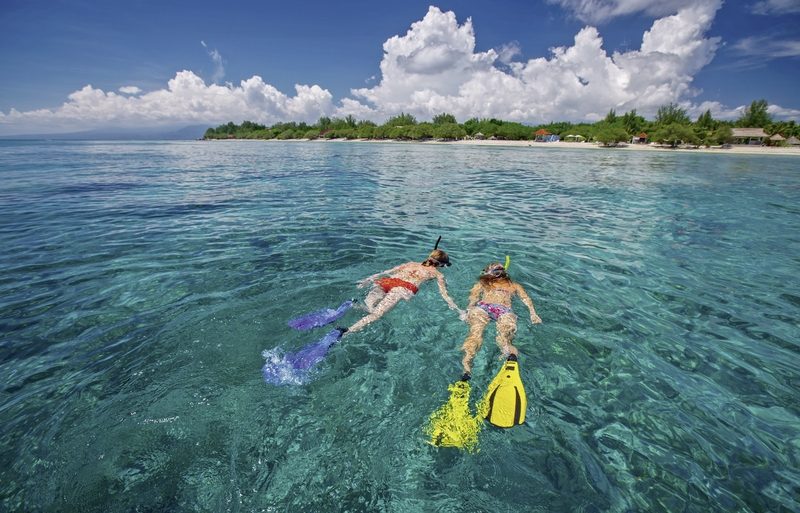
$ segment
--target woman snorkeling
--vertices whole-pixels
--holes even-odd
[[[439,237],[433,250],[422,263],[414,262],[405,263],[388,270],[370,276],[359,282],[357,287],[362,288],[373,282],[373,286],[364,301],[368,314],[347,329],[345,333],[356,332],[380,318],[401,300],[409,300],[416,294],[420,285],[426,281],[436,279],[441,295],[450,308],[458,312],[460,316],[465,315],[450,297],[447,292],[444,277],[438,269],[451,265],[447,253],[437,248],[441,238]],[[376,279],[381,276],[386,277]]]
[[[470,328],[469,333],[462,346],[464,354],[462,361],[464,372],[462,382],[471,378],[472,360],[483,343],[483,333],[488,323],[493,319],[497,324],[497,332],[496,341],[503,355],[515,361],[519,351],[512,344],[516,329],[517,317],[511,309],[512,297],[516,294],[529,310],[531,323],[537,324],[542,322],[540,317],[536,314],[533,302],[520,284],[513,282],[508,275],[507,270],[510,260],[507,256],[505,265],[498,262],[491,263],[485,267],[470,293],[467,311],[467,322]]]

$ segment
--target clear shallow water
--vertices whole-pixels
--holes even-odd
[[[0,142],[0,509],[40,511],[800,511],[800,357],[800,160],[795,158],[348,143],[166,143]],[[429,414],[446,400],[446,386],[460,375],[460,345],[467,331],[428,283],[416,298],[333,348],[309,385],[277,388],[262,382],[263,350],[296,350],[325,332],[295,333],[284,324],[289,317],[359,295],[354,281],[407,260],[423,258],[439,234],[455,265],[445,271],[452,297],[462,306],[481,266],[511,254],[511,275],[529,290],[545,323],[534,328],[521,320],[517,340],[530,403],[526,425],[507,431],[484,429],[477,455],[430,447],[421,431]],[[492,326],[476,362],[472,387],[483,390],[499,366]]]

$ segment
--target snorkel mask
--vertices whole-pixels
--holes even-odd
[[[498,263],[491,264],[484,269],[481,276],[489,278],[508,278],[507,271],[508,267],[510,264],[510,258],[507,254],[504,266]]]
[[[442,250],[438,250],[438,246],[440,241],[442,237],[440,235],[436,242],[433,250],[429,256],[427,260],[433,262],[436,267],[441,267],[450,266],[451,264],[449,257],[446,252]]]

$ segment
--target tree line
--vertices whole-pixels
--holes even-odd
[[[472,118],[460,124],[452,114],[443,113],[436,116],[429,122],[419,122],[414,116],[404,113],[390,118],[380,125],[371,121],[357,120],[352,116],[341,118],[321,117],[315,125],[299,122],[283,122],[268,126],[248,121],[238,125],[231,122],[207,130],[203,139],[361,139],[382,140],[386,139],[415,141],[424,140],[455,140],[478,137],[506,140],[535,140],[537,131],[557,135],[563,140],[570,136],[579,136],[584,140],[610,145],[644,135],[647,140],[669,145],[688,144],[712,146],[733,141],[732,127],[763,128],[768,135],[779,133],[785,138],[800,136],[800,126],[793,121],[779,122],[773,120],[767,109],[768,103],[764,99],[753,101],[737,121],[714,120],[709,109],[692,122],[686,110],[674,103],[659,107],[654,120],[647,120],[634,110],[618,115],[612,108],[603,120],[593,123],[554,122],[535,126],[495,119]]]

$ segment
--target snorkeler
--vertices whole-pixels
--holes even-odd
[[[470,293],[466,319],[470,329],[462,347],[464,354],[462,361],[464,372],[462,380],[467,381],[471,376],[473,358],[482,345],[484,330],[491,319],[497,323],[497,334],[496,341],[504,356],[513,361],[517,359],[518,351],[512,344],[516,331],[517,317],[511,309],[512,296],[517,295],[530,311],[530,321],[535,324],[543,322],[535,311],[534,304],[521,285],[513,282],[506,271],[510,260],[507,256],[505,265],[495,262],[486,266]]]
[[[370,283],[374,285],[363,302],[368,314],[347,329],[345,333],[356,332],[380,318],[395,306],[401,300],[409,300],[416,294],[420,285],[429,280],[435,279],[438,283],[440,294],[451,309],[457,311],[461,318],[465,315],[447,293],[445,280],[439,268],[452,265],[446,252],[437,248],[441,238],[440,236],[435,245],[434,249],[422,263],[414,262],[405,263],[388,270],[370,276],[357,283],[360,289]],[[378,279],[381,275],[386,277]]]

